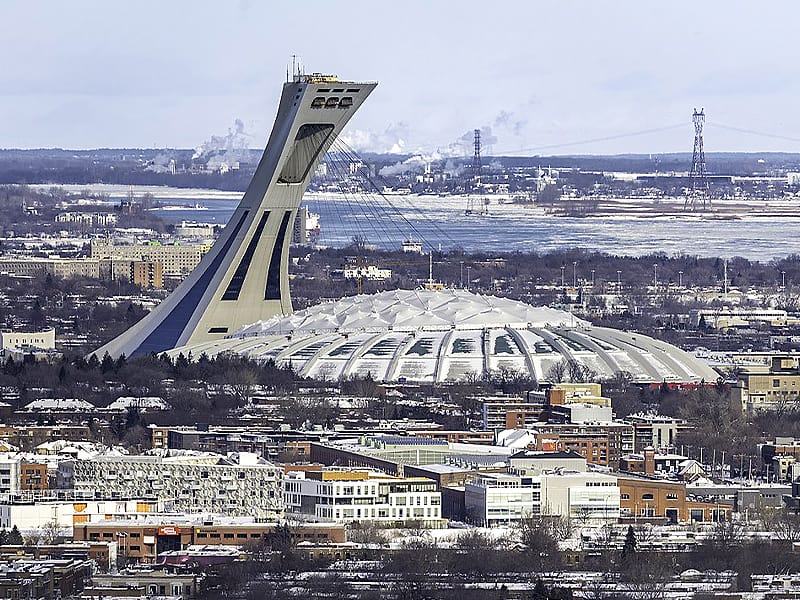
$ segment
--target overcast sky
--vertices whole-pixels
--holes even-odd
[[[379,86],[348,127],[347,139],[360,150],[453,151],[453,144],[474,128],[482,127],[494,153],[552,154],[692,151],[692,107],[706,107],[706,151],[800,151],[800,55],[796,43],[800,14],[799,2],[565,1],[340,1],[275,2],[256,0],[203,1],[3,0],[0,5],[0,147],[196,147],[212,134],[223,134],[241,118],[255,148],[265,143],[292,53],[301,56],[307,71],[331,72],[348,79],[379,80]],[[791,139],[749,134],[729,128],[739,128]]]

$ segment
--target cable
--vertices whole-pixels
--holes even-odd
[[[779,134],[775,134],[748,129],[725,125],[717,122],[707,122],[710,124],[721,129],[758,136],[796,142],[800,142],[800,138],[796,138]]]
[[[681,123],[663,127],[648,129],[637,131],[577,141],[546,145],[535,147],[504,151],[493,151],[491,156],[499,156],[512,154],[520,152],[534,152],[557,148],[570,147],[594,143],[640,136],[649,134],[662,132],[687,127],[687,123]]]

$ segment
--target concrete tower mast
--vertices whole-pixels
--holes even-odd
[[[221,338],[251,323],[292,312],[288,273],[288,257],[292,228],[303,195],[318,163],[346,124],[377,84],[340,81],[334,76],[299,74],[293,68],[292,79],[284,84],[273,129],[249,187],[219,238],[194,271],[167,298],[142,320],[95,352],[99,358],[107,352],[113,359],[123,354],[129,357],[166,351],[182,345]]]

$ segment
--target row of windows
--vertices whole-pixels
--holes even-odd
[[[654,494],[650,493],[643,493],[641,497],[642,500],[654,500]],[[665,495],[666,500],[678,500],[678,495],[673,493],[669,493]],[[630,500],[630,494],[626,493],[622,493],[620,496],[620,500]]]

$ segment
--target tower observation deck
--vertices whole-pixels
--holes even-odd
[[[222,338],[246,325],[278,315],[289,315],[292,311],[288,272],[288,258],[292,227],[304,193],[318,163],[353,115],[376,86],[375,82],[340,81],[337,77],[315,73],[310,75],[296,75],[284,85],[272,131],[255,173],[243,197],[219,238],[194,271],[155,309],[132,327],[94,352],[100,358],[107,352],[112,358],[162,352],[179,346]]]

